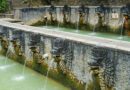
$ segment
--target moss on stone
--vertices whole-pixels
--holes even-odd
[[[73,90],[85,90],[85,83],[79,83],[81,82],[77,79],[75,78],[71,78],[75,76],[72,74],[70,76],[70,72],[64,73],[63,72],[61,69],[50,69],[48,76],[48,77],[53,79],[61,83],[65,86],[72,89]],[[48,69],[48,65],[46,63],[36,64],[33,63],[33,60],[29,60],[26,62],[26,66],[27,66],[32,69],[46,76],[47,74]],[[17,59],[18,60],[14,60],[16,61],[22,64],[23,64],[22,62]],[[11,56],[10,58],[12,58]]]
[[[48,76],[49,77],[61,83],[65,86],[72,89],[73,90],[85,90],[85,84],[77,83],[78,82],[80,81],[78,80],[74,78],[74,79],[69,75],[70,73],[69,72],[65,73],[63,73],[63,72],[60,68],[59,70],[55,69],[50,69]],[[47,74],[48,69],[48,65],[46,63],[38,64],[33,64],[33,62],[27,62],[27,66],[28,66],[33,69],[42,74],[46,76]]]

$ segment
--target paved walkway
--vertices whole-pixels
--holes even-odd
[[[0,26],[3,26],[13,28],[17,30],[19,30],[31,32],[40,34],[48,36],[57,37],[63,38],[74,41],[86,44],[97,45],[106,47],[116,49],[127,51],[130,51],[130,42],[117,40],[103,38],[99,37],[84,35],[77,34],[68,32],[61,31],[48,29],[44,28],[35,27],[31,26],[23,25],[15,23],[11,23],[3,20],[1,18],[0,22]]]

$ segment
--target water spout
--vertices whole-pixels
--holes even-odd
[[[9,43],[6,54],[6,58],[4,64],[6,65],[7,64],[8,56],[10,52],[10,51],[12,48],[12,46],[10,42]]]
[[[77,34],[79,31],[79,12],[77,15],[77,18],[76,29]]]
[[[96,34],[95,31],[96,27],[96,23],[93,28],[93,33],[92,31],[91,35],[95,35]]]
[[[23,69],[22,72],[23,77],[25,73],[25,69],[27,60],[25,58],[24,63]]]
[[[96,28],[96,24],[95,23],[93,28],[92,33],[89,34],[93,36],[96,35],[96,31],[95,33]]]
[[[124,17],[121,25],[121,28],[120,35],[119,39],[123,39],[123,32],[124,28],[123,30],[125,19]]]
[[[60,24],[60,10],[61,9],[57,10],[57,30],[59,30]]]
[[[46,25],[46,29],[48,26],[48,20],[46,15],[44,18]]]
[[[94,22],[95,20],[93,28],[92,33],[89,34],[91,35],[95,35],[96,33],[96,29],[97,23],[98,23],[96,19],[95,18]]]
[[[47,78],[48,79],[49,72],[53,64],[54,60],[53,58],[50,62],[46,76],[46,77],[43,90],[46,90],[47,84],[47,80],[48,82]]]
[[[24,64],[22,70],[22,74],[17,76],[13,77],[13,80],[18,81],[24,80],[25,78],[25,71],[27,59],[26,61],[25,59]]]

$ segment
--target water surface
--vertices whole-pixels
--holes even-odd
[[[88,31],[78,30],[78,32],[76,32],[76,29],[64,28],[58,27],[60,28],[53,26],[43,26],[40,28],[46,28],[52,30],[58,30],[66,32],[75,33],[82,35],[86,35],[99,37],[112,39],[124,41],[126,41],[130,42],[130,37],[129,36],[125,36],[121,37],[121,35],[114,34],[110,33],[107,33],[103,32],[105,33],[101,32],[97,32],[93,33],[93,31]]]
[[[46,77],[34,71],[29,68],[26,67],[25,70],[24,75],[22,75],[23,65],[20,64],[16,62],[9,59],[7,59],[7,63],[8,64],[4,65],[6,58],[2,56],[0,56],[0,90],[70,90],[59,83],[53,80],[48,78],[47,84],[46,88],[44,88],[45,82]]]

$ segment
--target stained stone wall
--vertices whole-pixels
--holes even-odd
[[[103,45],[99,46],[104,48],[107,52],[107,57],[101,62],[101,66],[100,66],[103,70],[104,77],[103,77],[106,84],[107,85],[116,89],[114,90],[129,90],[130,88],[130,52],[125,51],[121,50],[104,47]],[[92,50],[95,46],[98,47],[97,45],[94,45],[82,43],[78,41],[71,40],[67,40],[69,47],[68,45],[69,50],[68,48],[65,54],[64,53],[65,58],[69,58],[67,59],[62,59],[64,60],[62,61],[67,63],[63,63],[66,68],[75,75],[78,80],[82,80],[81,81],[86,83],[86,87],[92,80],[92,76],[90,72],[90,65],[88,64],[89,60],[90,62],[94,60],[92,60],[93,55],[92,54]],[[52,50],[53,43],[54,41],[57,37],[53,36],[49,36],[39,33],[41,32],[33,33],[33,31],[26,31],[21,29],[13,28],[2,26],[0,26],[0,31],[5,33],[5,36],[9,38],[10,40],[12,37],[11,33],[13,32],[22,31],[24,35],[23,36],[25,43],[23,46],[26,48],[28,47],[28,49],[26,49],[28,54],[30,55],[28,50],[29,48],[28,44],[32,34],[41,36],[40,37],[39,42],[40,42],[40,46],[39,50],[41,54],[47,54],[49,55],[49,59],[45,62],[48,63],[50,63],[51,58],[52,59],[50,51]],[[53,64],[54,68],[56,67],[55,63]],[[27,53],[26,56],[28,57]],[[13,34],[16,35],[16,33]],[[61,39],[63,39],[62,37]]]
[[[21,19],[23,21],[27,24],[31,24],[35,23],[40,20],[41,21],[43,20],[45,16],[49,17],[47,18],[50,19],[49,12],[49,10],[48,12],[50,6],[43,6],[45,7],[33,8],[23,8],[15,9],[14,13],[14,17],[17,19]],[[121,13],[121,7],[123,6],[113,6],[109,7],[111,8],[110,12],[106,12],[102,15],[103,17],[103,22],[105,23],[102,23],[110,26],[113,28],[118,28],[123,22],[123,15]],[[89,23],[89,24],[93,25],[97,24],[98,20],[98,17],[95,11],[95,9],[99,6],[85,6],[89,8],[89,12],[85,14],[84,21],[85,23]],[[71,23],[73,23],[77,24],[79,16],[78,10],[79,6],[71,6],[71,12],[70,19]],[[56,6],[56,16],[55,14],[56,19],[60,22],[63,22],[63,16],[62,12],[63,6]]]

